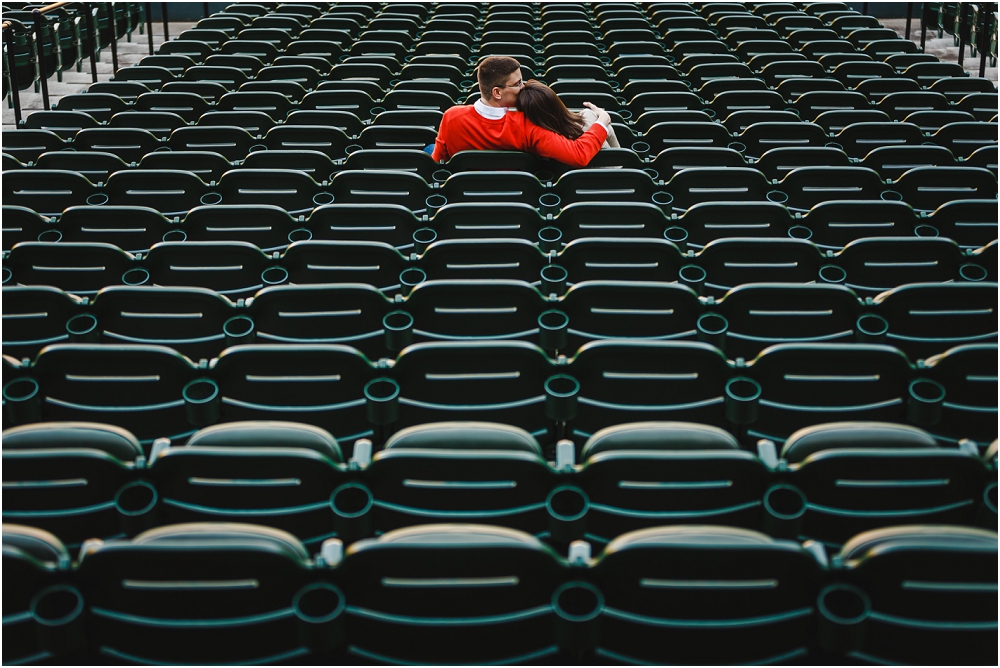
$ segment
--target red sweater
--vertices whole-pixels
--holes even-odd
[[[553,159],[574,167],[585,167],[598,152],[607,136],[607,131],[597,122],[577,140],[570,140],[563,136],[538,126],[527,120],[523,113],[511,110],[498,120],[484,118],[471,104],[451,107],[444,113],[436,140],[433,159],[442,163],[460,151],[471,150],[518,150]]]

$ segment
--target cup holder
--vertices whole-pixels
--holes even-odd
[[[360,483],[344,483],[334,490],[330,498],[330,505],[334,515],[334,528],[339,538],[346,543],[352,542],[373,535],[371,512],[374,502],[374,497],[368,488]]]
[[[908,386],[907,413],[908,421],[918,427],[932,427],[938,424],[941,419],[944,400],[946,393],[945,387],[936,381],[925,378],[919,378],[912,381]]]
[[[643,167],[642,170],[644,172],[652,179],[650,180],[657,181],[659,178],[659,172],[655,169],[651,167]]]
[[[916,237],[927,238],[935,238],[940,236],[939,230],[934,226],[926,224],[919,224],[914,227],[914,234]]]
[[[740,142],[730,142],[727,146],[727,148],[734,150],[740,153],[745,152],[747,148],[746,145]]]
[[[728,321],[723,315],[715,313],[705,313],[698,317],[696,324],[697,334],[698,340],[713,345],[721,351],[725,351],[726,335],[728,328]]]
[[[57,243],[61,241],[63,237],[62,231],[55,229],[50,229],[42,232],[38,235],[37,240],[38,242],[49,243]]]
[[[200,203],[204,205],[216,205],[221,203],[223,199],[222,194],[215,192],[206,193],[200,197]]]
[[[253,153],[267,151],[268,147],[264,144],[255,144],[250,146],[248,150],[249,153]]]
[[[199,378],[188,383],[182,390],[182,397],[184,402],[186,418],[191,425],[198,427],[208,426],[217,422],[219,418],[221,403],[220,391],[216,381],[206,378]]]
[[[336,197],[331,193],[325,191],[317,193],[313,196],[312,201],[314,205],[319,206],[328,205],[334,203]]]
[[[787,204],[789,197],[785,192],[778,190],[773,190],[766,193],[765,198],[766,196],[767,201],[780,204]]]
[[[68,319],[65,326],[70,343],[96,343],[99,339],[99,333],[97,330],[98,320],[93,314],[87,313],[82,313],[74,316]]]
[[[405,311],[392,311],[384,316],[382,324],[385,338],[385,346],[390,352],[397,353],[413,343],[413,331],[414,319],[412,315]]]
[[[9,381],[3,388],[2,393],[4,406],[9,421],[14,424],[23,424],[41,421],[41,408],[40,385],[35,379],[28,377],[22,377]]]
[[[432,194],[425,199],[425,205],[428,211],[428,215],[432,216],[436,214],[438,210],[447,205],[448,201],[445,196],[438,194]]]
[[[872,343],[877,344],[884,343],[889,329],[889,325],[886,319],[876,314],[866,313],[859,316],[856,321],[855,332],[856,330],[856,340],[860,343]]]
[[[701,295],[707,275],[706,271],[702,267],[692,264],[681,266],[678,272],[678,276],[682,284],[686,285],[694,290],[697,294]]]
[[[562,585],[553,593],[551,605],[555,616],[555,628],[556,642],[561,650],[572,653],[594,650],[600,643],[600,617],[605,604],[602,592],[592,584],[584,582],[569,582]]]
[[[549,226],[540,229],[538,232],[538,244],[541,251],[548,253],[558,251],[561,247],[562,231],[555,227]]]
[[[385,112],[386,110],[384,107],[376,106],[369,109],[369,113],[372,118],[380,114]]]
[[[345,147],[345,155],[350,155],[358,151],[364,150],[362,145],[356,144],[351,144]]]
[[[762,393],[762,389],[759,383],[751,378],[743,377],[730,378],[726,383],[724,390],[725,416],[728,421],[735,425],[749,425],[756,421],[758,414],[759,400]]]
[[[824,265],[819,269],[818,274],[821,283],[840,284],[846,282],[846,271],[841,267],[834,265]]]
[[[122,284],[129,286],[138,286],[146,284],[150,278],[150,272],[144,268],[133,268],[126,271],[122,276]]]
[[[684,228],[677,226],[669,226],[664,231],[664,235],[665,240],[678,244],[685,242],[689,236],[688,232]]]
[[[344,612],[346,608],[346,599],[341,590],[332,584],[324,582],[317,582],[304,587],[295,594],[292,603],[292,609],[296,619],[299,642],[314,654],[320,655],[334,651],[342,647],[345,641],[345,627]]]
[[[426,250],[428,246],[436,241],[438,237],[437,233],[433,228],[424,227],[413,231],[412,238],[414,245],[414,250],[418,255],[422,255]]]
[[[289,273],[285,268],[278,266],[273,266],[265,269],[261,274],[261,281],[266,285],[277,285],[285,283],[289,277]]]
[[[765,532],[774,537],[781,538],[796,539],[802,530],[803,519],[807,509],[807,500],[803,493],[797,488],[791,485],[783,484],[777,484],[768,489],[765,493],[763,501],[764,511],[764,526]]]
[[[155,487],[146,481],[135,481],[122,486],[115,495],[114,504],[119,516],[120,527],[125,535],[131,537],[157,525],[157,508],[159,500],[159,496]]]
[[[555,179],[555,175],[553,172],[546,170],[540,170],[533,173],[536,178],[541,182],[545,183],[553,181]]]
[[[546,416],[551,420],[558,422],[565,422],[577,417],[577,402],[581,384],[574,378],[563,374],[548,377],[543,385],[546,399],[545,406]]]
[[[84,597],[77,588],[69,585],[57,584],[43,589],[32,598],[29,605],[29,613],[35,625],[37,643],[40,649],[54,656],[67,655],[82,649],[86,646],[84,607]]]
[[[561,295],[565,290],[566,282],[568,278],[568,271],[560,265],[551,264],[543,266],[540,272],[542,290],[543,294],[548,295],[554,294]]]
[[[108,194],[103,193],[95,193],[87,197],[85,201],[87,205],[94,206],[100,206],[106,204],[109,200]]]
[[[399,279],[403,296],[408,296],[413,288],[427,280],[426,273],[421,269],[412,267],[403,270],[399,275]]]
[[[983,502],[978,523],[981,526],[995,530],[997,526],[998,510],[998,482],[992,482],[984,489],[983,496]]]
[[[541,347],[545,350],[552,352],[565,349],[568,344],[568,334],[569,316],[562,311],[553,309],[542,312],[537,319],[539,330]]]
[[[223,332],[227,346],[253,343],[255,337],[255,323],[250,317],[243,315],[238,315],[230,318],[223,323]]]
[[[832,584],[821,590],[817,599],[817,608],[819,615],[819,644],[822,649],[842,655],[863,648],[866,623],[871,613],[871,601],[864,592],[856,587],[844,584]]]
[[[312,231],[307,228],[297,228],[292,230],[291,230],[287,236],[288,241],[292,243],[312,240],[313,236]]]
[[[636,141],[631,146],[631,150],[638,154],[640,158],[645,159],[648,155],[651,149],[650,145],[646,142],[642,141]]]
[[[544,193],[539,198],[539,207],[543,215],[548,214],[554,215],[558,212],[561,202],[561,198],[554,193]]]
[[[437,183],[444,183],[452,174],[449,170],[445,169],[437,169],[432,174],[432,180]]]
[[[885,201],[899,202],[903,201],[903,197],[901,193],[891,190],[885,190],[880,193],[880,200]]]
[[[162,242],[183,242],[187,240],[188,236],[184,230],[178,229],[166,231],[162,237]]]
[[[959,266],[959,275],[964,281],[973,282],[980,282],[985,281],[988,277],[987,271],[980,265],[971,263],[967,263]]]
[[[662,208],[671,206],[674,201],[673,195],[665,191],[658,191],[653,193],[651,199],[653,203]]]
[[[374,426],[385,426],[390,425],[398,420],[399,412],[399,405],[400,387],[395,380],[383,377],[371,380],[365,385],[363,390],[366,402],[366,413],[368,421]]]
[[[11,270],[7,267],[2,267],[2,284],[5,285],[10,282],[13,277]]]
[[[795,225],[788,228],[787,234],[789,238],[800,240],[810,240],[813,234],[810,228],[800,225]]]

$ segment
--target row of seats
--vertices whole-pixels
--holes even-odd
[[[641,420],[680,420],[733,428],[747,447],[761,437],[782,443],[794,431],[821,422],[862,419],[913,424],[930,430],[943,444],[968,439],[983,445],[996,439],[996,344],[964,344],[913,366],[902,352],[889,346],[870,344],[782,344],[769,347],[753,360],[728,361],[719,349],[702,342],[605,340],[588,343],[574,357],[554,360],[528,341],[417,342],[405,348],[395,359],[373,363],[353,347],[334,344],[291,345],[253,344],[230,346],[216,358],[197,363],[167,347],[151,345],[55,344],[45,347],[33,361],[3,357],[4,427],[43,421],[103,421],[128,429],[146,444],[162,437],[183,441],[198,428],[219,422],[267,419],[303,421],[325,428],[343,443],[370,437],[380,446],[392,431],[428,422],[459,419],[497,422],[521,427],[547,446],[564,437],[581,443],[604,427]]]
[[[32,167],[69,169],[106,179],[109,174],[143,162],[198,172],[225,170],[234,164],[268,161],[275,166],[306,171],[318,181],[325,181],[337,171],[372,159],[353,154],[373,150],[403,150],[398,157],[379,160],[381,168],[414,170],[426,179],[436,171],[484,170],[485,157],[466,156],[441,168],[429,158],[415,156],[434,141],[441,113],[424,123],[423,112],[401,111],[399,115],[421,115],[415,119],[385,117],[396,112],[381,113],[371,126],[349,128],[337,112],[319,111],[294,112],[288,124],[274,125],[263,112],[233,112],[206,113],[196,126],[185,125],[179,117],[164,121],[162,112],[131,112],[114,115],[112,124],[123,127],[84,127],[60,118],[61,127],[22,131],[10,136],[4,146],[4,171]],[[986,167],[996,172],[996,125],[948,117],[928,135],[915,123],[889,123],[863,116],[831,135],[815,123],[794,123],[781,117],[788,112],[749,112],[754,116],[735,119],[739,132],[731,135],[725,124],[712,123],[701,111],[658,111],[640,116],[640,123],[652,114],[656,122],[641,135],[618,138],[632,148],[604,149],[591,165],[647,169],[653,178],[669,180],[676,154],[686,147],[689,152],[709,150],[703,159],[690,165],[754,166],[771,179],[780,179],[794,167],[860,165],[876,169],[884,179],[896,179],[909,168],[925,165]],[[162,152],[210,153],[199,161]],[[73,153],[92,152],[87,160]],[[56,133],[68,134],[69,141],[60,140]],[[306,155],[287,154],[295,147]]]
[[[446,204],[426,219],[397,204],[323,204],[306,216],[293,216],[275,205],[202,205],[189,210],[183,217],[168,218],[152,208],[127,205],[68,207],[59,216],[43,217],[30,209],[12,205],[3,207],[3,251],[21,242],[106,242],[132,253],[144,253],[161,241],[243,241],[268,252],[284,250],[293,242],[310,240],[383,242],[406,254],[422,250],[435,241],[466,239],[520,239],[537,244],[544,252],[559,251],[573,241],[601,236],[622,239],[666,239],[683,251],[699,251],[711,242],[734,237],[792,238],[810,241],[823,251],[839,251],[852,242],[880,237],[946,238],[956,242],[964,250],[976,250],[997,239],[996,200],[961,200],[947,202],[929,215],[901,202],[854,200],[825,201],[811,208],[804,216],[793,215],[785,206],[771,202],[705,202],[693,205],[681,215],[667,215],[657,205],[631,202],[583,202],[567,205],[550,218],[531,205],[515,202],[473,202]]]
[[[896,526],[859,534],[830,556],[817,543],[775,539],[754,531],[730,527],[660,527],[621,535],[593,559],[585,543],[568,559],[558,556],[528,533],[474,524],[441,524],[398,530],[344,547],[333,539],[314,557],[289,533],[250,524],[186,523],[150,530],[130,540],[88,541],[75,564],[59,540],[44,531],[14,524],[3,525],[3,554],[11,616],[3,660],[42,658],[59,662],[118,661],[133,663],[267,663],[276,661],[338,663],[624,663],[925,662],[946,664],[956,656],[980,665],[992,662],[996,620],[997,535],[993,531],[936,525]]]
[[[522,429],[493,423],[453,422],[425,424],[398,431],[374,457],[368,439],[354,443],[349,460],[331,433],[306,424],[267,421],[226,423],[197,431],[181,447],[157,440],[148,458],[135,436],[123,429],[95,423],[40,423],[4,431],[4,522],[24,522],[53,533],[72,548],[91,538],[112,539],[180,521],[253,522],[290,532],[313,549],[332,536],[348,543],[404,527],[437,522],[469,521],[526,531],[562,551],[575,539],[603,545],[624,533],[668,524],[708,523],[749,528],[781,538],[817,540],[835,548],[855,534],[893,523],[997,526],[996,441],[981,459],[975,444],[943,449],[931,435],[915,427],[871,422],[847,422],[812,426],[790,435],[779,454],[771,441],[760,441],[757,453],[746,452],[731,434],[717,427],[679,422],[640,422],[604,428],[585,441],[578,466],[573,442],[559,441],[554,462],[546,460],[539,442]],[[73,476],[79,485],[55,485],[63,476]]]
[[[430,184],[414,173],[392,170],[350,170],[338,172],[331,181],[317,183],[309,175],[294,169],[232,169],[223,174],[218,183],[208,184],[190,171],[171,169],[133,169],[114,172],[104,184],[96,185],[77,172],[37,169],[4,171],[3,204],[25,207],[45,216],[57,216],[69,207],[86,205],[139,206],[152,208],[168,216],[182,216],[200,205],[229,205],[274,204],[293,214],[307,214],[317,207],[334,203],[398,204],[416,212],[433,214],[447,203],[503,201],[527,204],[546,214],[556,214],[565,206],[580,202],[635,202],[656,204],[667,212],[682,213],[693,206],[708,201],[774,202],[802,212],[829,200],[903,201],[915,209],[929,212],[951,201],[997,199],[997,179],[989,170],[978,167],[913,167],[892,183],[884,182],[873,169],[857,166],[828,167],[810,166],[791,169],[780,182],[773,183],[751,167],[692,167],[679,170],[666,183],[654,181],[648,173],[635,169],[586,169],[569,171],[550,186],[527,172],[458,172],[440,184]]]
[[[404,255],[384,242],[296,241],[282,252],[266,253],[246,242],[160,242],[146,253],[133,255],[107,243],[18,243],[3,257],[3,285],[49,285],[80,296],[89,296],[108,286],[206,287],[234,300],[250,297],[265,287],[283,284],[362,283],[389,294],[405,293],[427,280],[505,279],[533,283],[545,295],[562,295],[570,285],[597,280],[679,282],[703,294],[720,297],[736,286],[758,282],[843,284],[866,298],[911,283],[942,282],[996,282],[997,242],[967,253],[949,239],[903,237],[867,238],[852,242],[836,254],[800,239],[728,238],[709,243],[700,253],[683,253],[668,240],[596,237],[573,240],[561,250],[546,253],[524,239],[461,239],[432,242],[419,253]]]
[[[730,290],[722,299],[700,298],[687,286],[662,282],[586,281],[573,285],[562,298],[547,298],[525,281],[495,280],[430,280],[416,286],[408,296],[392,299],[370,286],[355,283],[275,286],[263,289],[250,298],[234,302],[210,289],[133,286],[106,287],[87,300],[48,286],[3,288],[3,353],[19,359],[31,358],[53,343],[124,343],[165,345],[194,360],[215,358],[228,346],[251,343],[312,344],[348,344],[372,360],[393,357],[408,344],[432,341],[524,340],[537,345],[554,356],[571,355],[591,341],[609,339],[676,341],[698,340],[715,345],[730,359],[752,359],[769,346],[781,343],[888,343],[917,361],[959,345],[997,341],[996,283],[910,283],[865,301],[842,285],[753,283]]]

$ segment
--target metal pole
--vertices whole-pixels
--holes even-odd
[[[109,22],[111,33],[111,49],[112,55],[113,73],[117,73],[118,69],[117,41],[118,37],[117,32],[117,25],[114,4],[111,2],[106,3],[109,18]]]
[[[913,13],[914,3],[910,2],[912,3],[907,3],[907,13],[905,29],[905,39],[909,40],[911,32],[911,25],[912,17]]]
[[[47,85],[47,74],[45,68],[43,39],[42,38],[43,18],[41,13],[37,8],[32,11],[34,20],[37,61],[41,90],[43,98],[43,109],[48,110],[50,109],[49,97]]]
[[[92,76],[92,81],[96,83],[98,80],[95,50],[96,52],[97,36],[95,30],[94,20],[92,7],[90,3],[84,3],[85,12],[85,16],[87,27],[89,56]]]
[[[148,37],[149,51],[150,55],[154,54],[153,23],[151,19],[151,3],[144,3],[145,8],[146,28]]]
[[[13,105],[15,120],[15,128],[19,129],[22,119],[16,68],[14,33],[9,22],[3,30],[3,37],[7,47],[8,68],[11,90],[11,100]]]
[[[958,65],[963,66],[965,47],[965,37],[967,26],[967,20],[966,3],[959,3],[959,10],[960,14],[959,19],[959,44]]]
[[[204,4],[203,2],[203,9],[204,17],[206,18],[210,16],[209,7],[209,3],[205,2]]]
[[[990,43],[990,33],[992,20],[993,3],[986,3],[982,19],[982,23],[980,39],[980,60],[979,77],[984,77],[986,68],[987,59]]]
[[[926,27],[928,10],[927,3],[921,3],[922,8],[921,21],[921,36],[920,49],[921,53],[925,53],[925,48],[927,29]]]
[[[866,3],[862,3],[862,12],[860,12],[864,15],[868,15],[868,7],[869,3],[865,2]]]
[[[165,2],[161,3],[162,20],[164,31],[164,41],[169,41],[170,37],[169,36],[168,13],[168,3]]]

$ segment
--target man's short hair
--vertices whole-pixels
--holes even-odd
[[[489,98],[493,88],[505,86],[510,75],[520,69],[520,64],[516,59],[506,56],[491,56],[481,61],[477,68],[477,77],[481,93],[484,98]]]

